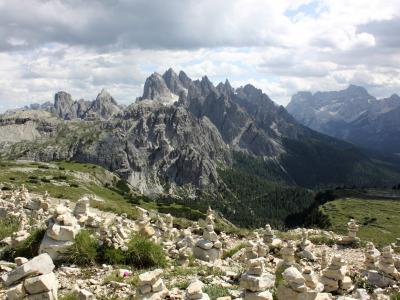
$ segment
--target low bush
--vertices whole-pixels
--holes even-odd
[[[400,292],[395,292],[397,293],[392,294],[390,299],[393,300],[400,300]]]
[[[89,231],[85,230],[81,230],[75,238],[75,243],[68,248],[66,252],[63,256],[63,261],[67,262],[81,266],[86,266],[93,265],[96,261],[98,254],[98,243],[94,238]]]
[[[167,264],[166,256],[161,246],[157,244],[145,237],[137,235],[134,235],[128,244],[128,249],[125,254],[126,254],[125,263],[139,269],[142,269],[154,267],[165,267]]]
[[[325,245],[332,246],[336,244],[336,243],[335,239],[326,236],[320,235],[322,236],[313,236],[309,237],[309,239],[313,244],[320,245]]]
[[[229,292],[227,288],[220,285],[209,285],[211,286],[207,286],[203,289],[204,293],[208,294],[211,300],[214,300],[221,297],[225,297],[229,296]]]

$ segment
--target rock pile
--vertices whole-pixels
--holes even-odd
[[[316,260],[316,256],[314,255],[313,250],[312,251],[313,246],[312,242],[308,239],[308,233],[305,228],[304,230],[303,228],[302,235],[302,239],[300,245],[300,252],[297,254],[302,258],[304,258],[311,261],[315,261]]]
[[[277,292],[277,296],[278,300],[303,300],[326,299],[331,299],[326,297],[329,295],[319,293],[323,290],[323,285],[319,283],[315,278],[310,279],[309,276],[313,277],[311,270],[306,270],[304,274],[306,274],[307,279],[306,279],[298,269],[292,266],[286,269],[282,274],[284,281],[284,283],[278,286]]]
[[[265,271],[264,263],[266,258],[257,258],[255,259],[250,259],[247,264],[248,270],[241,276],[240,281],[240,287],[244,289],[244,299],[247,300],[255,299],[262,300],[272,300],[272,294],[267,290],[273,287],[275,283],[275,276]]]
[[[322,275],[321,281],[324,285],[324,290],[327,292],[349,292],[354,288],[350,277],[346,276],[347,272],[347,267],[345,262],[340,255],[335,255],[332,259],[330,264],[327,268],[322,271]]]
[[[126,222],[126,219],[122,216],[118,216],[111,220],[101,225],[99,235],[99,241],[100,245],[104,244],[115,249],[120,249],[125,252],[128,249],[127,244],[129,241],[131,236],[132,226]]]
[[[156,300],[163,299],[168,295],[168,291],[161,277],[163,273],[163,269],[157,269],[155,270],[140,274],[139,277],[137,296],[136,298],[142,300]]]
[[[382,251],[381,255],[379,259],[379,264],[378,266],[380,271],[387,275],[391,276],[397,280],[400,280],[400,272],[396,269],[395,265],[395,261],[393,255],[394,254],[393,250],[391,246],[387,246],[382,249]]]
[[[39,249],[39,253],[48,253],[53,260],[57,260],[65,251],[69,247],[73,244],[76,236],[80,230],[80,226],[77,220],[73,215],[71,211],[68,207],[63,204],[61,204],[56,207],[53,217],[48,220],[48,227],[45,235],[42,241]]]
[[[357,233],[359,229],[359,226],[354,219],[350,219],[350,220],[347,224],[348,231],[348,235],[343,237],[339,242],[340,244],[344,245],[348,245],[359,241],[360,240],[357,236]]]
[[[100,227],[102,220],[97,214],[90,212],[90,201],[89,197],[85,196],[80,199],[77,202],[74,209],[73,213],[76,218],[77,218],[78,222],[81,226],[84,226],[96,228]]]
[[[311,267],[305,267],[302,274],[305,280],[305,283],[308,288],[314,291],[321,292],[324,290],[324,286],[323,284],[319,282],[319,278],[318,277],[315,273]]]
[[[280,252],[283,260],[282,264],[285,268],[288,267],[289,267],[295,264],[295,251],[296,249],[295,244],[293,241],[289,240],[288,242],[287,240],[286,246],[282,248]]]
[[[138,230],[139,234],[146,236],[152,239],[155,239],[155,231],[153,227],[152,227],[150,223],[151,219],[148,211],[142,208],[138,207],[136,207],[138,211],[139,215],[137,220],[136,223]]]
[[[201,281],[197,280],[196,280],[190,284],[187,288],[185,292],[185,300],[208,300],[210,299],[208,295],[202,291],[204,285]]]
[[[380,252],[377,250],[372,242],[368,242],[366,246],[365,255],[365,262],[364,262],[366,271],[367,270],[376,270],[377,268],[378,263],[380,255]]]
[[[213,262],[216,260],[221,258],[222,254],[222,243],[218,239],[218,235],[214,231],[214,227],[212,224],[208,224],[203,232],[203,238],[198,241],[195,245],[193,252],[194,256],[199,259],[205,261],[209,262]]]
[[[53,262],[50,256],[46,253],[35,257],[29,261],[22,259],[16,260],[17,264],[16,268],[1,277],[4,285],[8,287],[7,293],[7,299],[11,300],[30,299],[57,300],[58,282],[56,276],[53,272],[54,266]]]

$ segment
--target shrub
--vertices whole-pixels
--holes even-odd
[[[208,294],[211,300],[214,300],[220,297],[224,297],[229,296],[229,292],[227,288],[220,285],[209,285],[211,286],[206,286],[204,289],[204,293]]]
[[[118,249],[115,249],[111,247],[102,247],[101,250],[102,252],[100,253],[99,260],[102,262],[112,265],[120,265],[125,264],[125,254],[122,250]]]
[[[17,231],[18,231],[19,226],[19,222],[16,218],[8,216],[0,220],[0,240],[1,240],[9,236],[13,233]]]
[[[322,236],[313,236],[308,239],[314,244],[319,245],[324,245],[332,246],[336,244],[336,241],[333,239],[329,237],[321,235]]]
[[[81,266],[85,266],[92,265],[95,263],[98,253],[98,244],[96,240],[92,236],[90,232],[86,230],[81,230],[75,238],[74,244],[69,247],[64,255],[63,260],[67,262]]]
[[[45,229],[37,229],[30,231],[31,235],[27,239],[17,246],[13,247],[9,246],[1,253],[1,259],[9,261],[13,261],[17,257],[21,257],[32,258],[38,255],[40,245],[45,233]]]
[[[126,255],[125,262],[128,265],[130,265],[140,269],[155,267],[164,267],[168,264],[163,250],[161,246],[151,241],[147,238],[139,235],[134,235],[128,245],[128,249],[125,254]]]

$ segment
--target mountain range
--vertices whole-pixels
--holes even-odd
[[[120,106],[109,93],[103,90],[94,101],[75,100],[66,92],[57,92],[53,102],[6,113],[0,116],[0,154],[2,159],[22,159],[42,161],[63,160],[98,164],[118,174],[139,191],[150,196],[172,197],[186,204],[198,205],[199,199],[212,202],[214,207],[219,207],[227,217],[234,216],[246,224],[265,221],[265,215],[274,213],[282,219],[311,205],[312,196],[305,188],[344,185],[391,185],[397,183],[400,174],[397,162],[380,157],[372,157],[365,151],[351,144],[314,131],[296,121],[283,106],[279,106],[260,90],[250,84],[234,89],[227,80],[216,86],[205,76],[199,80],[192,80],[183,71],[176,73],[171,69],[162,74],[154,73],[145,81],[143,95],[127,107]]]
[[[300,123],[322,133],[353,143],[358,146],[390,153],[400,153],[400,97],[396,94],[384,99],[377,99],[368,93],[365,88],[353,85],[350,85],[347,89],[339,91],[323,92],[317,92],[313,94],[309,92],[300,92],[294,95],[286,108]]]

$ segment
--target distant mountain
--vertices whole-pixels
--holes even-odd
[[[313,94],[309,92],[300,92],[294,95],[286,108],[300,123],[322,133],[350,142],[363,147],[386,152],[395,153],[400,153],[400,97],[395,94],[388,98],[379,100],[372,96],[362,87],[351,85],[347,89],[334,92],[318,92]]]
[[[232,217],[244,224],[263,224],[266,215],[280,220],[311,205],[312,193],[305,188],[344,185],[394,185],[400,176],[397,162],[384,159],[373,159],[363,151],[350,144],[314,131],[298,123],[283,107],[276,104],[264,93],[250,84],[234,89],[228,80],[216,86],[205,76],[199,80],[192,80],[182,71],[177,74],[171,68],[163,74],[154,73],[145,82],[143,95],[134,103],[122,109],[104,90],[93,102],[75,101],[65,92],[56,93],[54,106],[48,112],[28,111],[0,116],[0,157],[4,159],[30,159],[42,161],[61,160],[71,160],[98,164],[116,173],[146,195],[179,198],[183,204],[197,206],[199,199],[221,209],[225,216]],[[10,131],[17,133],[15,139],[7,139]],[[97,117],[88,117],[89,113]]]

